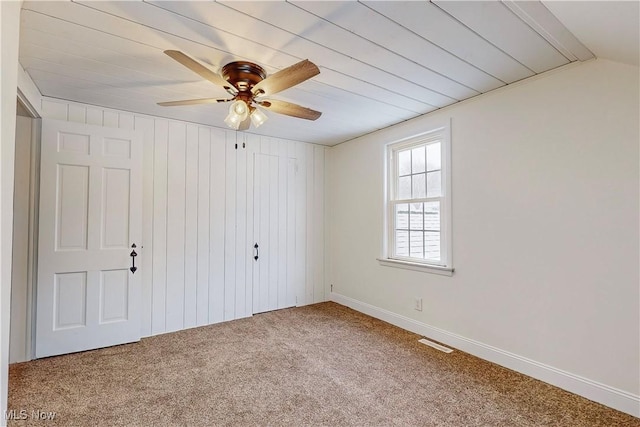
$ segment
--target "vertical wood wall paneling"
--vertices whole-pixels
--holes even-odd
[[[312,245],[314,245],[314,259],[313,268],[314,272],[313,295],[313,303],[325,301],[324,264],[324,227],[322,226],[324,223],[324,160],[325,148],[320,146],[313,146],[314,152],[314,173],[313,200],[314,222],[314,235],[312,239]]]
[[[142,296],[141,306],[142,312],[141,331],[142,337],[152,335],[152,313],[153,291],[153,261],[152,257],[153,251],[153,212],[154,176],[153,172],[154,168],[154,141],[155,135],[154,120],[150,118],[136,115],[134,125],[136,130],[143,132],[143,188],[142,195],[143,199],[142,226],[142,240],[138,258],[141,266],[142,282]],[[87,111],[87,120],[90,119],[89,108]],[[102,117],[101,111],[99,116]]]
[[[315,165],[314,158],[314,148],[311,144],[305,147],[306,151],[306,199],[307,213],[306,236],[307,234],[306,247],[307,259],[305,287],[305,299],[304,304],[311,304],[314,300],[314,288],[315,258],[316,256],[313,242],[316,237],[315,216],[316,213],[314,203],[314,179],[315,175],[314,170]]]
[[[306,149],[306,144],[301,143],[297,143],[295,147],[297,160],[298,172],[298,178],[296,181],[296,192],[297,196],[296,203],[296,224],[297,228],[296,239],[296,271],[295,275],[296,297],[296,305],[301,306],[306,304],[306,280],[307,258],[306,238],[307,224],[307,202],[306,198],[307,186],[306,178],[307,174]]]
[[[197,215],[197,275],[196,298],[196,324],[199,326],[205,325],[209,323],[209,269],[210,262],[209,251],[210,245],[209,241],[210,219],[210,172],[211,148],[211,132],[209,128],[203,127],[199,127],[198,146],[198,201],[197,206],[198,210]]]
[[[254,299],[261,291],[270,305],[304,305],[324,300],[324,147],[242,133],[237,133],[239,148],[235,149],[236,136],[235,132],[46,98],[42,99],[43,117],[102,126],[139,130],[144,133],[143,186],[143,244],[140,260],[143,274],[142,335],[146,336],[252,315]],[[260,263],[255,262],[253,245],[257,242],[272,252]],[[296,301],[280,300],[291,286],[295,287]],[[255,168],[255,153],[267,154],[261,169]],[[261,181],[267,184],[261,194],[255,193],[254,183]],[[266,287],[260,290],[260,275]]]
[[[234,148],[237,141],[237,132],[228,131],[226,134],[226,150],[225,203],[225,228],[224,251],[224,313],[223,320],[229,320],[235,318],[235,282],[236,266],[235,262],[236,246],[236,230],[237,220],[236,216],[237,186],[237,178],[236,174],[237,166],[237,150]]]
[[[211,138],[210,189],[210,253],[209,298],[209,324],[224,321],[225,261],[225,221],[226,157],[226,153],[228,146],[226,142],[226,132],[219,129],[211,129]]]
[[[236,223],[235,232],[235,305],[235,318],[245,317],[253,313],[245,307],[247,287],[246,274],[245,268],[247,259],[246,256],[246,249],[249,244],[247,240],[247,177],[246,173],[247,169],[246,133],[237,133],[238,142],[238,149],[234,150],[236,155],[236,188],[235,195],[236,199],[235,218]]]
[[[119,123],[119,114],[116,112],[108,110],[104,110],[103,113],[103,126],[108,127],[118,127]]]
[[[44,118],[47,118],[59,120],[68,120],[68,104],[51,100],[43,99],[42,102],[42,113]]]
[[[287,203],[288,175],[287,171],[288,167],[288,162],[287,141],[273,141],[277,147],[278,169],[278,181],[277,185],[279,190],[278,199],[278,244],[279,252],[277,270],[278,271],[277,282],[278,307],[288,306],[287,283],[287,217]]]
[[[199,131],[197,125],[189,124],[186,130],[185,185],[186,192],[185,199],[185,223],[184,286],[184,327],[189,328],[197,325],[197,271],[198,249],[198,201],[199,192],[198,185]]]
[[[126,129],[133,130],[135,127],[135,118],[133,114],[124,113],[120,113],[119,116],[118,127],[122,129]]]
[[[80,123],[86,123],[86,117],[87,111],[85,107],[80,105],[74,104],[68,104],[68,121]]]
[[[152,262],[153,267],[152,278],[153,289],[152,294],[153,299],[152,306],[152,334],[158,334],[166,331],[166,294],[167,272],[167,199],[168,135],[168,120],[156,119],[154,124],[155,144],[154,150],[153,209],[153,234],[154,240]]]
[[[247,186],[246,197],[246,210],[247,214],[246,221],[247,228],[245,255],[246,253],[245,274],[246,288],[245,295],[245,313],[248,317],[254,313],[253,304],[254,300],[253,291],[257,283],[254,279],[254,274],[258,265],[254,257],[254,244],[257,243],[255,232],[256,228],[255,221],[259,220],[259,215],[256,215],[254,202],[255,192],[254,186],[255,180],[255,157],[256,149],[259,149],[260,139],[258,136],[250,134],[246,136],[246,182]]]
[[[257,157],[261,152],[261,137],[255,136],[252,140],[252,161],[253,166],[252,189],[252,194],[251,198],[253,203],[253,210],[252,214],[253,224],[252,231],[254,244],[261,244],[261,237],[260,228],[263,215],[261,209],[261,203],[259,199],[260,195],[257,191],[258,182],[262,177],[262,167],[261,163],[257,161]],[[253,280],[252,293],[252,302],[251,309],[252,313],[256,313],[259,309],[260,305],[261,285],[261,263],[254,259],[252,266],[252,276]]]
[[[269,161],[269,198],[268,202],[269,210],[269,248],[270,252],[269,257],[269,306],[274,308],[278,306],[278,275],[280,250],[279,241],[279,224],[278,220],[279,208],[279,199],[280,189],[278,184],[279,174],[279,161],[277,143],[272,141],[271,139],[267,139],[270,154]]]
[[[287,180],[286,221],[288,225],[286,233],[286,291],[287,297],[286,306],[296,306],[295,274],[296,270],[296,237],[297,233],[296,208],[296,194],[297,168],[297,162],[294,142],[289,142],[286,144],[287,164]]]
[[[184,323],[185,277],[185,197],[186,189],[185,185],[186,135],[186,124],[179,122],[169,121],[168,150],[167,223],[167,276],[166,327],[167,332],[183,329]]]
[[[99,108],[95,107],[86,107],[86,123],[92,125],[103,126],[103,110]],[[152,120],[153,119],[147,119]]]
[[[255,302],[254,312],[263,311],[267,310],[269,305],[268,303],[270,279],[270,267],[269,260],[271,256],[270,231],[270,208],[269,204],[270,196],[270,162],[267,157],[263,156],[256,162],[257,178],[255,185],[256,202],[260,207],[255,211],[258,216],[257,233],[256,240],[262,250],[258,263],[258,277],[253,281],[258,291],[254,295],[256,299]],[[269,142],[267,137],[260,137],[260,155],[269,155]]]

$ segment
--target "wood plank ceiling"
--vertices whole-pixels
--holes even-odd
[[[166,49],[181,50],[216,71],[229,61],[242,60],[258,63],[270,74],[306,58],[318,65],[322,73],[312,79],[272,97],[324,112],[316,122],[292,118],[268,112],[269,120],[259,128],[246,131],[267,136],[330,145],[339,143],[569,63],[594,57],[540,2],[485,1],[475,2],[383,2],[163,2],[35,2],[27,1],[23,4],[19,60],[44,96],[221,127],[229,104],[213,104],[177,107],[158,107],[156,102],[203,97],[226,97],[226,93],[163,54]]]

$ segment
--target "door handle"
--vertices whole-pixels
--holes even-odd
[[[131,271],[133,275],[136,272],[137,268],[135,265],[135,258],[137,255],[137,254],[135,250],[136,249],[132,250],[130,254],[132,262],[132,266],[130,267],[130,271]],[[136,248],[135,242],[131,247],[134,248]]]
[[[255,252],[254,260],[255,258],[256,262],[259,258],[259,246],[256,242],[254,246]]]

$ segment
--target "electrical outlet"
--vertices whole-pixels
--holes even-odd
[[[414,301],[414,309],[418,311],[422,311],[423,302],[422,298],[415,298]]]

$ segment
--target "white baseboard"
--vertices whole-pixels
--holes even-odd
[[[640,396],[617,389],[606,385],[500,349],[429,325],[372,305],[354,299],[331,291],[330,300],[417,334],[425,336],[483,359],[497,364],[545,382],[636,417],[640,417]]]

